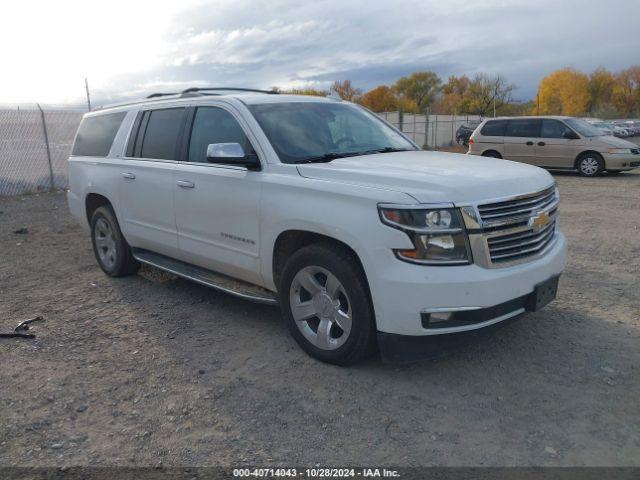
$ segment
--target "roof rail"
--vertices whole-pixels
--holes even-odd
[[[193,93],[212,91],[236,91],[251,92],[269,94],[277,94],[280,93],[276,90],[266,90],[245,88],[241,88],[231,87],[227,88],[221,87],[193,87],[185,90],[180,93],[183,95]]]
[[[172,92],[174,93],[154,93],[147,96],[146,99],[151,99],[166,96],[178,95],[180,93],[176,92]]]
[[[231,87],[227,88],[221,87],[193,87],[179,92],[169,92],[165,93],[159,92],[153,93],[140,100],[133,100],[120,103],[111,104],[101,107],[101,109],[111,108],[137,104],[143,103],[157,99],[164,99],[164,97],[173,97],[176,99],[198,96],[217,95],[221,95],[224,93],[213,93],[216,92],[233,91],[262,93],[267,94],[278,94],[278,90],[264,90],[256,89]]]

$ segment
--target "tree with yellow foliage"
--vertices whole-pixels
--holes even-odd
[[[538,95],[538,106],[534,109],[534,113],[542,115],[564,115],[577,116],[585,114],[588,109],[590,100],[589,87],[589,77],[586,75],[572,68],[565,68],[556,71],[542,79],[539,86]]]

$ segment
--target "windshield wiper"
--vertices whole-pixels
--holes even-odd
[[[408,151],[411,150],[406,148],[384,147],[386,148],[368,150],[342,153],[332,152],[319,156],[305,158],[295,162],[296,164],[311,163],[322,163],[329,162],[336,159],[341,158],[359,156],[380,153],[386,153]]]
[[[361,152],[361,154],[382,153],[402,152],[405,151],[412,151],[412,149],[403,148],[389,147],[384,147],[386,148],[372,150],[365,152]]]
[[[297,164],[312,163],[324,163],[329,162],[335,159],[342,158],[351,155],[347,153],[343,154],[335,152],[330,152],[323,155],[305,158],[293,162]]]

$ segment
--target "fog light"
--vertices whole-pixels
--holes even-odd
[[[421,319],[423,328],[429,328],[429,327],[439,323],[448,321],[452,316],[454,312],[450,312],[443,311],[444,312],[421,313]]]

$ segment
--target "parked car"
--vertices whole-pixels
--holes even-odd
[[[588,122],[592,125],[600,129],[604,134],[605,135],[613,135],[614,132],[612,127],[606,123],[604,122]]]
[[[460,145],[468,146],[468,141],[471,135],[475,129],[481,122],[481,120],[471,120],[464,123],[457,129],[456,134],[456,142]]]
[[[628,132],[629,136],[635,136],[640,134],[640,123],[638,123],[631,121],[619,121],[621,122],[617,122],[614,124],[624,129]]]
[[[596,176],[605,170],[610,173],[617,173],[640,166],[640,150],[637,145],[628,141],[604,135],[604,131],[583,120],[571,117],[518,117],[485,120],[471,135],[468,154],[508,159],[551,169],[577,169],[583,176]]]
[[[620,138],[625,138],[631,135],[629,133],[626,129],[619,125],[611,123],[608,123],[609,127],[613,130],[613,135]]]
[[[484,328],[542,307],[555,297],[558,279],[566,263],[567,243],[557,224],[559,197],[552,175],[537,167],[488,158],[482,163],[465,155],[423,151],[402,133],[362,107],[338,99],[215,89],[189,89],[181,94],[167,95],[86,114],[79,128],[69,161],[69,209],[89,232],[98,266],[111,277],[133,274],[142,262],[248,300],[279,306],[292,336],[307,353],[323,361],[344,365],[362,360],[378,346],[384,359],[394,361],[414,359],[428,354],[449,335]]]

